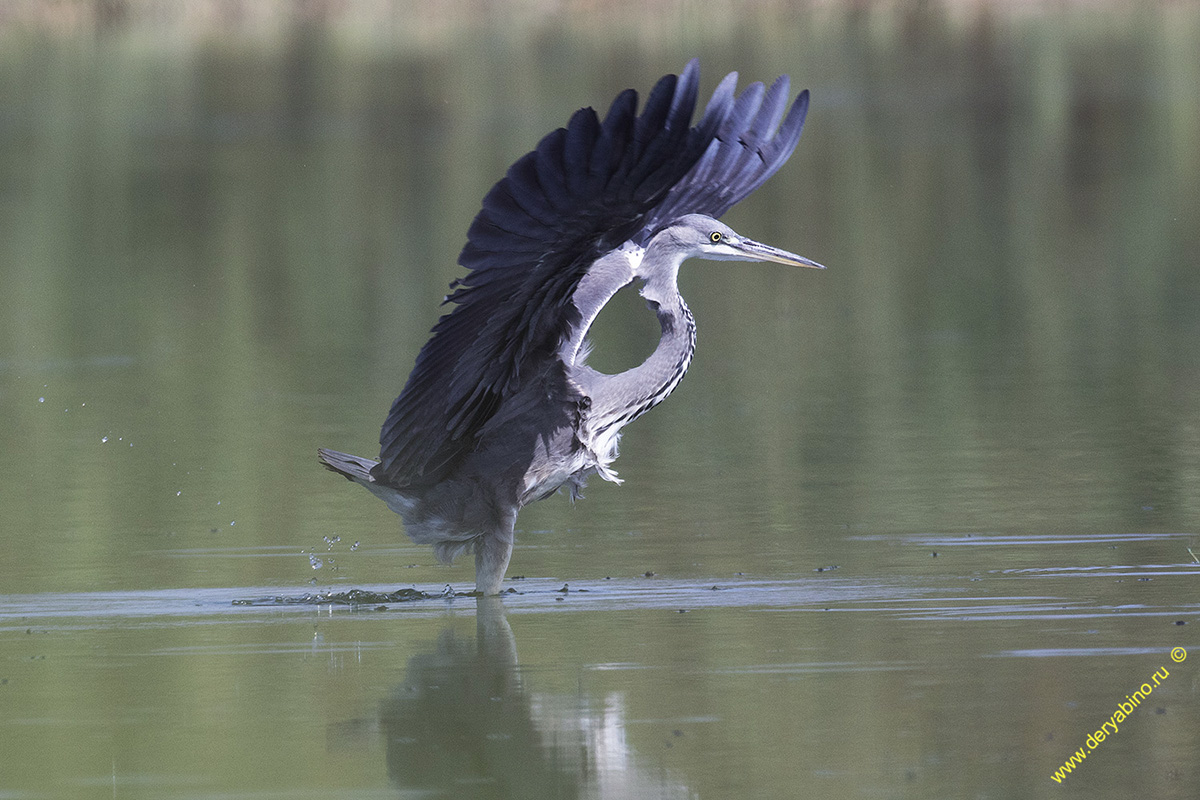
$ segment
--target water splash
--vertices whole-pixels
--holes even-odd
[[[370,605],[376,606],[393,603],[461,596],[473,596],[473,593],[457,593],[447,585],[446,590],[439,594],[429,594],[413,588],[407,588],[389,592],[380,592],[357,589],[340,592],[317,592],[294,596],[278,595],[270,597],[235,599],[232,604],[238,606],[311,605],[344,605],[354,607]]]

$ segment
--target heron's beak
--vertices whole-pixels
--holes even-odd
[[[738,238],[735,248],[745,255],[747,260],[773,262],[794,266],[822,269],[826,269],[823,265],[801,256],[746,238]]]

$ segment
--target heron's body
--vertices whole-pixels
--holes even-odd
[[[619,483],[611,468],[623,427],[665,399],[685,375],[695,348],[695,322],[677,288],[678,270],[686,258],[768,261],[815,267],[815,262],[743,238],[714,218],[754,189],[785,161],[799,137],[808,97],[802,93],[780,126],[787,93],[786,77],[777,81],[765,98],[760,84],[733,98],[734,74],[722,82],[696,128],[688,124],[695,101],[696,62],[679,78],[663,78],[638,117],[632,92],[620,96],[602,125],[588,108],[517,163],[487,197],[459,260],[472,271],[447,300],[458,306],[440,320],[382,429],[380,462],[322,449],[321,462],[385,500],[415,542],[432,544],[439,559],[447,562],[468,548],[476,553],[476,587],[485,594],[498,592],[511,554],[515,519],[520,508],[567,486],[574,497],[592,473]],[[587,366],[587,330],[615,292],[635,281],[663,330],[657,349],[639,366],[615,376]]]

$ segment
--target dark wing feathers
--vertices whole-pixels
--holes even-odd
[[[802,91],[788,109],[787,105],[790,83],[787,76],[780,76],[765,93],[762,83],[753,83],[732,101],[732,109],[726,116],[708,150],[687,175],[673,187],[666,200],[650,213],[643,237],[648,238],[656,230],[684,214],[699,213],[719,217],[758,188],[786,162],[798,143],[809,103],[809,91]],[[722,83],[714,97],[723,92],[731,99],[737,75],[732,73]]]
[[[567,126],[544,137],[533,151],[518,159],[485,197],[458,261],[468,272],[453,283],[446,302],[454,308],[439,319],[381,430],[381,463],[372,470],[376,480],[398,487],[429,486],[446,478],[462,458],[474,449],[477,437],[505,399],[514,395],[526,379],[539,379],[555,357],[560,342],[580,320],[571,297],[583,275],[598,256],[689,212],[718,216],[756,188],[788,158],[798,139],[808,95],[802,93],[780,126],[789,86],[783,77],[764,95],[760,84],[735,97],[736,73],[720,83],[698,124],[691,125],[699,88],[698,64],[694,59],[679,76],[666,75],[651,90],[639,116],[636,91],[618,94],[602,122],[590,107],[574,113]]]

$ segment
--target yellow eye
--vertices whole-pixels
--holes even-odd
[[[720,231],[713,231],[709,236],[711,243],[718,243],[722,240],[723,236]]]

